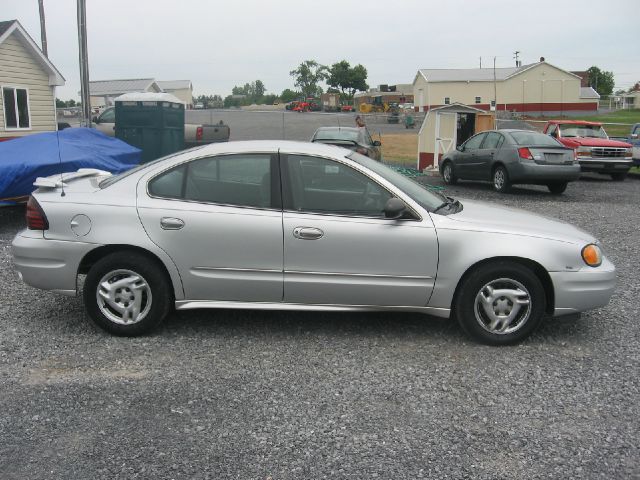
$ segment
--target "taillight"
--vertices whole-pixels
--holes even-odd
[[[49,225],[48,220],[45,214],[40,205],[33,196],[30,196],[27,205],[26,214],[27,228],[33,230],[49,230]]]
[[[518,149],[518,154],[521,159],[532,160],[534,159],[532,154],[528,147],[522,147]]]
[[[196,139],[197,141],[201,141],[203,137],[203,128],[202,126],[198,126],[196,130]]]

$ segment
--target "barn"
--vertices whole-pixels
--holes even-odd
[[[599,96],[591,87],[581,87],[581,77],[551,64],[541,58],[539,62],[531,64],[505,68],[441,69],[419,69],[414,79],[413,88],[416,110],[423,111],[455,103],[467,105],[477,109],[516,112],[530,116],[546,116],[597,113]]]

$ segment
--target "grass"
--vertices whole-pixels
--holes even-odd
[[[382,150],[383,158],[385,162],[402,164],[415,166],[418,149],[418,137],[417,133],[407,133],[405,134],[389,134],[383,135],[381,140],[382,144]]]

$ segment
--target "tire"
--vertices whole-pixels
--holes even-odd
[[[556,195],[561,194],[566,190],[568,183],[569,182],[559,182],[555,183],[551,183],[547,185],[548,188],[551,193]]]
[[[508,173],[506,169],[501,164],[494,169],[492,176],[492,182],[493,186],[496,191],[501,193],[505,193],[509,191],[511,186]]]
[[[539,278],[528,268],[518,263],[507,261],[497,261],[493,263],[481,265],[463,279],[454,302],[454,314],[463,330],[474,340],[489,345],[507,345],[519,342],[526,338],[539,326],[546,309],[545,291]],[[515,302],[516,299],[521,301],[526,303]],[[516,310],[515,305],[521,305]]]
[[[136,336],[148,333],[154,329],[161,323],[171,310],[174,296],[170,281],[164,271],[156,262],[141,254],[129,251],[123,251],[109,254],[94,264],[89,271],[86,278],[83,292],[85,307],[89,315],[98,326],[114,335],[123,336]],[[121,282],[117,288],[106,290],[105,285]]]
[[[446,161],[442,167],[442,177],[444,182],[449,185],[455,185],[458,179],[457,178],[451,161]]]
[[[610,175],[613,181],[623,181],[626,179],[628,172],[618,172],[616,173],[611,173]]]

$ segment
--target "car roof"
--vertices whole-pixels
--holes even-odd
[[[593,126],[601,126],[602,124],[598,122],[585,121],[581,120],[551,120],[547,123],[559,125],[560,124],[586,125]]]
[[[535,130],[519,129],[498,129],[498,131],[510,133],[518,132],[531,133],[535,133],[544,134]]]
[[[227,153],[231,154],[236,153],[265,152],[280,151],[286,153],[295,153],[312,155],[337,157],[349,155],[353,151],[338,147],[321,143],[281,140],[251,140],[247,141],[235,141],[216,143],[206,145],[198,149],[198,156],[207,155],[215,155]],[[335,150],[337,149],[341,150],[341,152]]]
[[[316,132],[321,131],[343,131],[356,132],[360,132],[360,128],[354,127],[328,126],[330,127],[319,127],[316,131]]]

